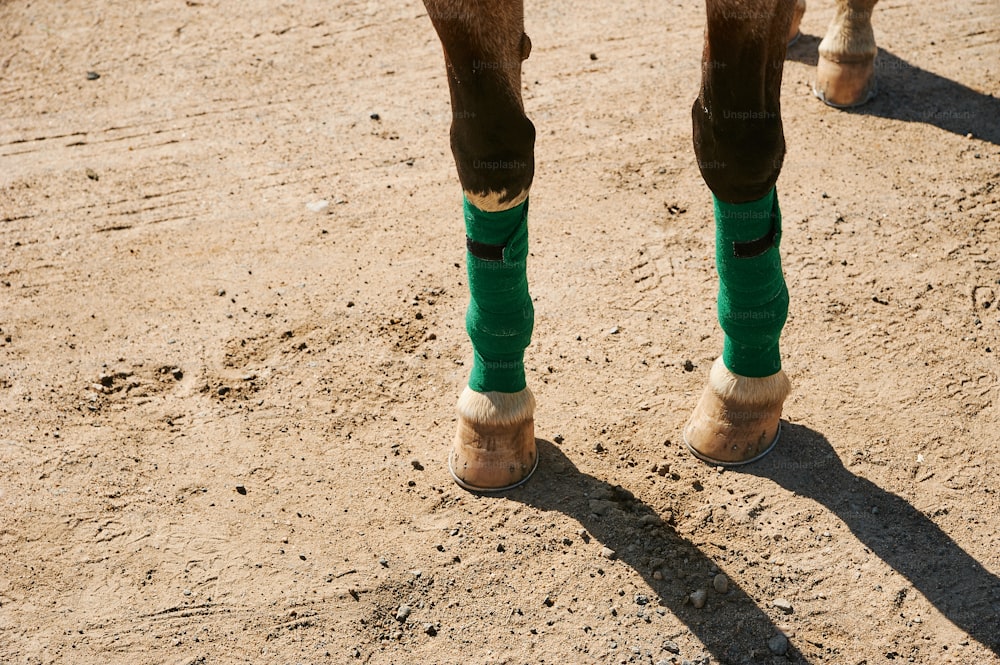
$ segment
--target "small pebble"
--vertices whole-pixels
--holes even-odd
[[[787,638],[781,634],[777,634],[768,640],[768,647],[770,651],[776,655],[785,655],[787,652],[789,644]]]
[[[388,567],[388,560],[384,557],[380,557],[378,561],[379,564],[384,567]]]
[[[612,501],[600,499],[591,499],[588,501],[590,512],[596,515],[606,515],[616,506]]]
[[[415,470],[422,471],[424,470],[424,467],[418,459],[413,459],[412,461],[411,459],[411,464]]]
[[[674,642],[670,640],[665,640],[662,646],[664,650],[674,654],[680,654],[680,647]]]
[[[599,58],[598,57],[596,53],[590,53],[589,56],[590,60],[595,61]]]
[[[324,199],[322,200],[315,201],[306,204],[307,209],[312,212],[317,213],[324,212],[329,206],[329,202]]]
[[[608,547],[603,547],[600,553],[600,557],[610,560],[614,559],[616,556],[616,551]]]
[[[690,594],[690,599],[692,604],[696,609],[700,609],[705,606],[707,599],[707,592],[703,589],[698,589]]]
[[[373,112],[369,114],[370,119],[377,121],[380,120],[380,116],[377,112]]]
[[[404,622],[410,616],[411,612],[411,608],[407,605],[404,604],[399,606],[395,617],[398,622]]]
[[[792,613],[793,609],[792,604],[788,600],[781,598],[777,598],[773,601],[772,605],[776,608],[787,614]]]
[[[553,440],[556,444],[560,444],[564,442],[564,437],[560,434],[556,434],[558,435],[555,435]]]
[[[637,594],[635,597],[635,603],[641,606],[649,604],[649,597],[644,594]]]
[[[246,495],[247,494],[247,490],[244,484],[238,484],[234,487],[238,493],[242,495]]]
[[[719,573],[713,579],[713,587],[718,594],[726,594],[729,589],[729,581],[726,575]]]
[[[96,80],[100,78],[100,74],[94,71],[87,71],[86,76],[87,80]]]
[[[695,366],[691,360],[688,359],[684,361],[683,367],[684,371],[688,372],[692,372],[695,368]]]
[[[654,579],[659,581],[664,579],[663,574],[661,570],[655,570],[652,575]]]
[[[437,635],[437,629],[433,624],[427,623],[423,625],[424,632],[429,636],[433,637]]]

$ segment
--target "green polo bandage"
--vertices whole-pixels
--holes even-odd
[[[474,361],[468,384],[471,389],[478,392],[496,391],[510,393],[519,392],[526,387],[523,359],[525,349],[530,342],[534,317],[533,306],[528,290],[526,263],[528,248],[527,222],[528,200],[511,209],[499,212],[484,212],[464,198],[464,214],[467,238],[467,269],[471,298],[466,317],[466,326],[474,351]]]
[[[724,333],[723,362],[732,373],[747,377],[765,377],[777,373],[781,368],[779,337],[787,316],[789,299],[781,268],[779,249],[781,222],[776,192],[774,188],[762,199],[748,203],[730,204],[713,197],[716,226],[716,264],[720,279],[718,302],[718,318]]]

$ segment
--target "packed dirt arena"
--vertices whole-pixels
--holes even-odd
[[[785,63],[781,108],[788,151],[778,183],[783,217],[782,262],[792,302],[782,337],[783,366],[792,383],[779,444],[762,461],[732,470],[705,464],[687,451],[681,433],[720,349],[711,200],[692,150],[691,103],[698,90],[706,11],[702,0],[528,1],[524,24],[534,46],[523,66],[522,100],[537,131],[528,266],[536,322],[524,366],[536,400],[537,471],[525,485],[496,496],[457,487],[446,464],[456,424],[455,402],[470,372],[462,195],[448,141],[452,112],[439,40],[420,0],[393,3],[190,0],[0,0],[0,663],[447,663],[841,664],[1000,663],[1000,199],[1000,6],[996,1],[882,0],[875,9],[877,97],[852,111],[829,108],[812,95],[818,45],[834,13],[834,0],[811,0]]]

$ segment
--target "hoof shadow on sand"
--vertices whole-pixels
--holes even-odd
[[[732,472],[757,476],[814,501],[841,520],[864,546],[903,576],[948,619],[979,643],[1000,656],[1000,580],[956,544],[941,528],[902,498],[847,470],[824,436],[804,426],[785,423],[782,443],[765,459]],[[659,604],[683,622],[719,663],[731,663],[769,656],[766,641],[780,631],[770,615],[733,579],[723,603],[709,594],[711,612],[695,609],[688,600],[689,593],[710,583],[713,560],[701,547],[662,522],[651,528],[645,515],[655,515],[655,510],[628,491],[580,471],[554,443],[536,439],[541,463],[531,483],[508,494],[507,498],[544,511],[558,511],[578,521],[593,538],[616,553],[616,559],[634,569],[657,594]],[[627,514],[625,519],[595,518],[591,498],[607,497]],[[790,662],[811,663],[799,647],[807,646],[797,636],[791,640],[787,656]],[[663,581],[655,578],[648,562],[655,556],[664,558],[669,573]],[[804,649],[810,653],[822,652],[824,645],[814,641]],[[757,645],[749,655],[747,645]]]

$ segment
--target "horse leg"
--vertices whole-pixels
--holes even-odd
[[[534,128],[524,112],[521,96],[521,62],[529,56],[530,43],[523,29],[523,5],[521,0],[423,0],[442,44],[452,104],[451,147],[464,194],[463,209],[467,241],[467,267],[471,299],[465,321],[474,352],[470,378],[458,402],[458,425],[448,465],[457,484],[476,491],[506,490],[527,480],[537,463],[534,429],[534,398],[526,385],[523,358],[533,328],[533,309],[526,277],[528,195],[534,172]]]
[[[796,0],[796,2],[790,27],[788,34],[788,45],[794,44],[800,36],[800,24],[806,9],[806,0]]]
[[[713,194],[716,237],[716,265],[719,276],[718,318],[725,335],[722,355],[713,366],[704,392],[684,431],[684,439],[696,456],[716,464],[744,464],[766,454],[778,438],[782,405],[791,388],[781,366],[778,342],[787,314],[788,294],[781,271],[779,249],[781,222],[775,186],[784,154],[779,94],[788,34],[796,4],[795,0],[708,0],[706,40],[703,53],[701,90],[692,108],[694,146],[702,176]]]
[[[817,68],[817,80],[813,90],[816,96],[831,106],[845,108],[863,104],[875,96],[874,62],[877,51],[871,23],[872,12],[877,0],[838,0],[836,14],[819,46],[819,58]]]

